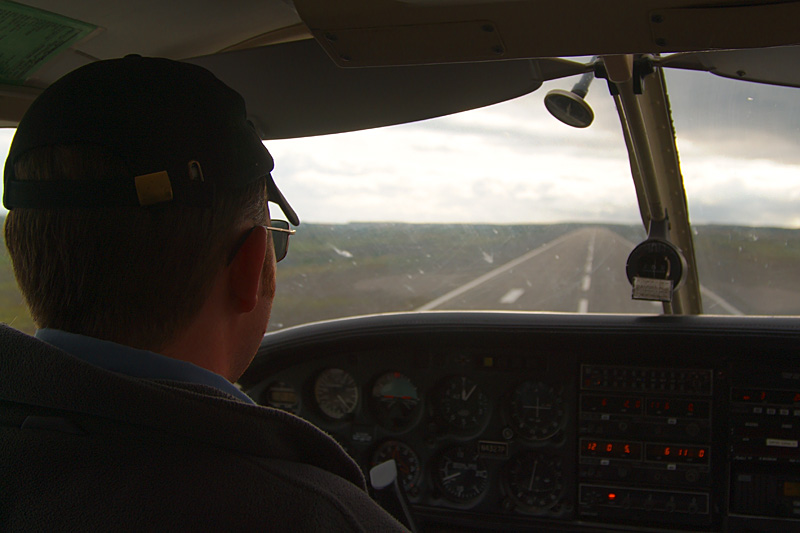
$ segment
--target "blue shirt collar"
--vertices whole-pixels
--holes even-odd
[[[35,337],[65,351],[75,357],[95,366],[136,378],[172,380],[211,386],[248,403],[254,403],[253,400],[222,376],[189,362],[178,360],[153,352],[137,349],[111,342],[55,329],[46,328],[37,330]]]

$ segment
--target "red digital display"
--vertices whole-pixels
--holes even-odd
[[[733,388],[731,392],[731,397],[732,401],[748,403],[763,404],[775,404],[789,406],[800,406],[800,391],[794,390],[779,390],[753,389]]]
[[[646,460],[673,463],[690,463],[707,464],[709,460],[709,453],[708,448],[703,446],[684,445],[647,444],[646,449]]]
[[[641,460],[642,444],[638,442],[617,441],[585,439],[581,441],[581,455],[585,457],[593,457],[615,459],[630,459]]]
[[[705,401],[685,399],[651,398],[647,400],[646,408],[648,415],[653,416],[683,417],[702,418],[708,418],[709,414],[709,402]]]
[[[642,397],[616,396],[594,395],[584,395],[582,398],[582,408],[584,411],[613,414],[626,414],[633,413],[638,414],[642,412]]]

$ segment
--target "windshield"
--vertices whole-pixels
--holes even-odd
[[[798,89],[731,80],[702,73],[668,69],[666,75],[677,133],[677,141],[694,231],[695,246],[706,313],[727,314],[800,315],[800,212],[797,207],[800,196],[800,112],[797,107]]]
[[[556,120],[544,109],[543,96],[554,88],[569,90],[577,79],[549,82],[531,95],[483,109],[407,125],[321,137],[266,142],[277,163],[273,176],[304,221],[291,241],[288,256],[278,265],[278,291],[269,330],[320,320],[374,313],[421,310],[514,310],[583,313],[662,313],[660,302],[633,301],[624,266],[629,253],[645,236],[617,112],[604,80],[595,80],[586,99],[596,114],[592,126],[578,130]],[[694,234],[704,311],[713,314],[800,314],[800,247],[797,239],[800,216],[794,206],[800,193],[797,149],[798,119],[793,100],[796,90],[722,79],[703,72],[669,71],[666,75]],[[33,331],[4,256],[0,319],[24,330]],[[6,148],[12,134],[3,132]]]

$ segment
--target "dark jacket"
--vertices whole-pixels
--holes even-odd
[[[403,531],[402,526],[374,503],[367,495],[361,471],[336,442],[309,423],[282,411],[245,404],[216,389],[200,385],[138,379],[97,368],[47,344],[5,326],[0,326],[0,529],[34,531],[144,530],[217,531],[266,530],[316,531]]]

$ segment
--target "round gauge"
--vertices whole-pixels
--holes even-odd
[[[262,397],[262,401],[271,407],[287,411],[296,414],[298,411],[300,398],[296,390],[292,387],[282,382],[277,382],[270,385]]]
[[[525,438],[531,440],[544,440],[550,438],[557,433],[562,426],[564,417],[563,399],[560,393],[553,387],[540,382],[526,381],[513,391],[509,403],[510,428]]]
[[[532,512],[541,511],[552,508],[560,500],[563,490],[561,459],[557,457],[530,451],[526,451],[512,458],[507,465],[504,480],[510,496],[521,509]]]
[[[488,472],[485,463],[474,449],[464,446],[457,446],[444,451],[435,461],[433,469],[433,475],[436,483],[446,498],[459,503],[466,503],[475,500],[485,492],[489,485]]]
[[[372,457],[372,462],[371,466],[375,466],[391,459],[395,460],[398,476],[406,492],[415,492],[420,475],[419,457],[408,445],[400,441],[394,440],[384,442],[377,448]]]
[[[464,376],[448,378],[443,384],[439,392],[438,405],[440,417],[451,427],[462,432],[472,432],[478,430],[484,426],[490,415],[489,399],[474,381]]]
[[[324,370],[317,378],[314,387],[314,393],[316,401],[322,413],[334,420],[339,420],[354,412],[358,403],[359,395],[359,390],[354,378],[347,372],[341,369],[332,368]]]
[[[399,431],[405,429],[417,419],[421,411],[421,405],[416,386],[405,376],[397,372],[390,372],[380,376],[375,382],[372,391],[372,404],[379,423],[391,431]]]

